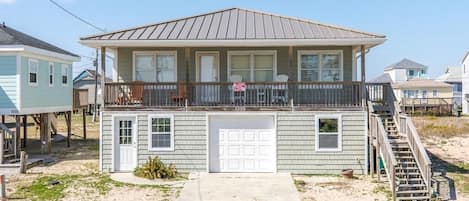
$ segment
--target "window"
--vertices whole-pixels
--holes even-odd
[[[149,116],[149,128],[150,132],[149,139],[149,150],[158,151],[174,151],[174,123],[173,116],[167,115],[159,115],[157,116]]]
[[[266,82],[274,81],[273,80],[276,73],[276,51],[232,51],[228,53],[229,72],[228,77],[233,75],[237,75],[241,76],[243,81]]]
[[[38,84],[38,61],[36,60],[29,60],[29,85],[33,86],[37,86]]]
[[[62,81],[62,85],[66,86],[68,83],[68,74],[69,74],[68,70],[68,66],[64,64],[63,63],[61,71]]]
[[[53,63],[49,63],[49,86],[53,86],[54,78],[54,65]]]
[[[423,90],[422,93],[422,98],[428,98],[427,90]]]
[[[408,76],[414,76],[415,73],[414,70],[408,70]]]
[[[132,144],[132,121],[130,120],[120,120],[119,123],[119,144]]]
[[[176,76],[177,72],[176,52],[170,51],[165,51],[163,52],[134,52],[134,69],[135,71],[134,76],[134,80],[142,81],[147,82],[176,82],[177,80]]]
[[[342,51],[299,51],[298,56],[298,81],[339,81],[343,80],[343,64]]]
[[[437,97],[438,95],[438,91],[434,89],[432,92],[433,97]]]
[[[315,146],[316,151],[342,151],[341,126],[341,115],[317,115],[316,118],[316,137],[315,142],[316,140]]]

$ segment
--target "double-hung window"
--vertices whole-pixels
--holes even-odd
[[[317,115],[315,123],[316,125],[315,151],[342,151],[342,142],[341,115]]]
[[[228,77],[234,76],[236,75],[241,77],[242,81],[249,82],[268,82],[273,81],[276,73],[276,51],[228,51],[228,57],[229,71]]]
[[[298,51],[298,81],[343,81],[343,55],[342,51],[338,50],[324,51],[307,50]]]
[[[52,87],[54,83],[54,65],[53,63],[49,63],[49,76],[48,81],[49,79],[48,83],[49,81],[49,86]]]
[[[66,64],[62,64],[61,72],[62,84],[63,86],[67,86],[68,84],[68,79],[69,69],[67,65]]]
[[[177,56],[175,51],[159,51],[157,52],[134,52],[134,80],[148,82],[177,82]]]
[[[28,63],[29,75],[29,85],[33,86],[37,86],[38,84],[38,71],[39,65],[38,67],[38,62],[39,61],[30,59]]]
[[[149,150],[156,151],[174,151],[174,119],[172,115],[155,115],[149,117]]]

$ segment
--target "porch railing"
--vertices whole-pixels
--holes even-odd
[[[430,194],[431,184],[430,180],[432,176],[431,164],[432,165],[431,161],[425,149],[420,140],[419,134],[418,133],[410,117],[406,116],[408,115],[401,114],[399,118],[400,118],[399,125],[399,131],[404,134],[405,134],[408,140],[409,144],[421,173]]]
[[[306,107],[329,108],[358,108],[362,107],[360,82],[247,82],[242,84],[241,88],[237,88],[230,82],[212,82],[204,83],[200,82],[186,83],[182,82],[174,83],[161,83],[132,82],[128,83],[105,83],[105,89],[104,100],[105,106],[132,107],[204,107],[231,106],[262,107]]]

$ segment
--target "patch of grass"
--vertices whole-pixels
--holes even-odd
[[[461,192],[467,194],[469,194],[469,175],[465,174],[457,174],[453,173],[449,174],[449,175],[454,181],[456,188]]]
[[[65,196],[64,191],[71,183],[79,177],[78,175],[59,175],[55,176],[45,176],[41,177],[34,181],[29,185],[19,187],[12,197],[19,198],[27,198],[33,201],[48,200],[59,200]],[[55,185],[48,185],[52,181],[58,181],[59,183]]]
[[[435,136],[447,138],[466,135],[469,134],[469,122],[467,118],[447,117],[423,116],[421,117],[413,117],[413,121],[420,135],[426,137]]]
[[[387,185],[379,185],[373,189],[373,193],[377,194],[380,193],[384,193],[386,197],[386,198],[388,201],[392,200],[392,193]]]
[[[305,190],[306,182],[303,180],[296,179],[295,178],[294,183],[296,187],[299,192],[305,192]]]

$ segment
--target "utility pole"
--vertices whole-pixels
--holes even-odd
[[[94,101],[93,118],[93,122],[96,122],[97,110],[98,107],[97,106],[98,86],[98,49],[96,49],[96,59],[94,60],[95,72],[95,84],[94,97]]]

